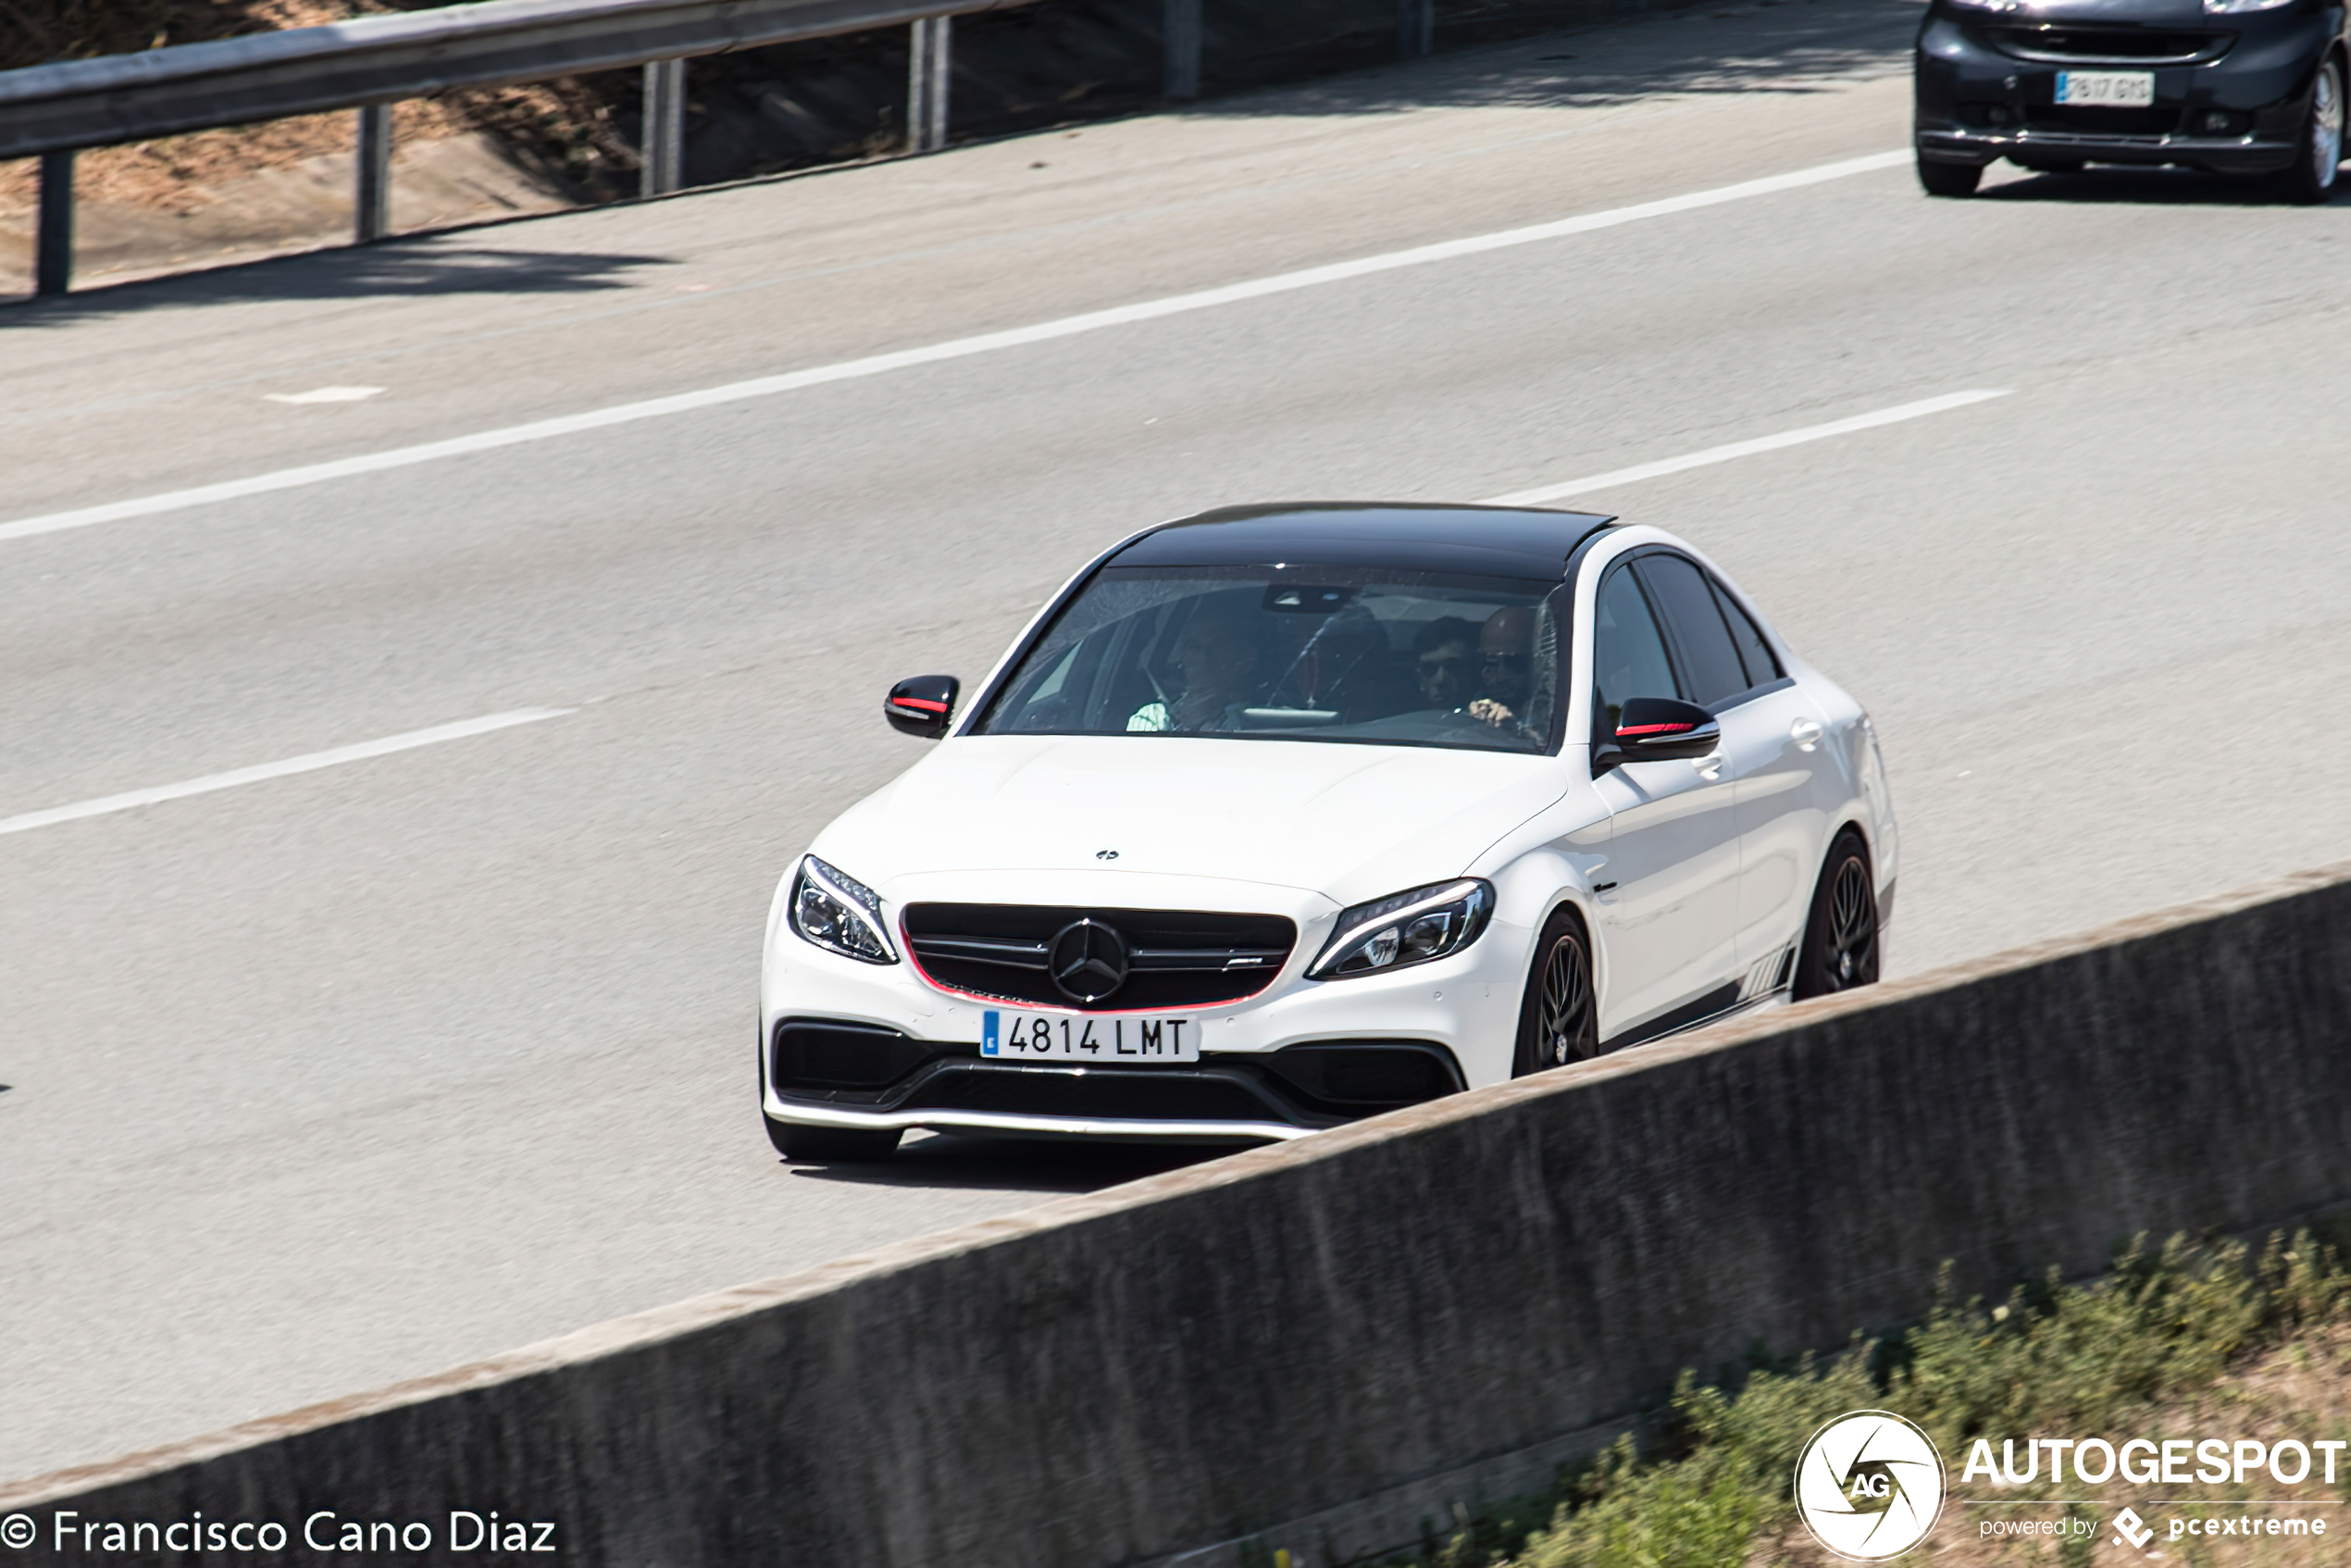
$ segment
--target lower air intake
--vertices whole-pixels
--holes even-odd
[[[958,1111],[1107,1120],[1283,1122],[1293,1119],[1238,1075],[1164,1069],[1086,1071],[978,1064],[942,1067],[921,1082],[897,1109]]]

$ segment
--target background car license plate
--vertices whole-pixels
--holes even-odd
[[[2147,106],[2155,103],[2155,73],[2148,71],[2062,71],[2057,75],[2056,102],[2060,105],[2115,106]]]
[[[1096,1062],[1199,1062],[1199,1020],[1186,1017],[1096,1017],[1081,1015],[1011,1013],[984,1011],[980,1055],[989,1058],[1057,1059]]]

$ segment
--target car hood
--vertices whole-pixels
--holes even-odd
[[[1064,885],[1071,873],[1150,881],[1176,876],[1312,890],[1344,905],[1463,872],[1488,845],[1561,796],[1568,771],[1558,757],[1434,748],[1204,738],[977,736],[954,738],[829,826],[814,851],[893,899],[893,885],[918,879],[926,896],[940,896],[939,875],[1046,873]],[[1024,901],[1008,884],[999,898]]]

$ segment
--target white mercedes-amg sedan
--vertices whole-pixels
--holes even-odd
[[[878,1159],[911,1127],[988,1135],[1227,1141],[1285,1139],[1624,1047],[1746,1009],[1872,982],[1896,886],[1897,836],[1878,745],[1860,704],[1801,660],[1702,554],[1662,531],[1579,513],[1450,505],[1300,504],[1222,510],[1147,529],[1085,566],[1040,613],[972,695],[945,675],[902,680],[884,703],[889,723],[939,743],[903,775],[838,817],[783,876],[766,925],[759,1058],[764,1119],[777,1150],[796,1161]]]

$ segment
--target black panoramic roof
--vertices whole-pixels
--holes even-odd
[[[1557,580],[1576,544],[1614,519],[1608,515],[1474,505],[1315,502],[1225,508],[1163,525],[1126,546],[1108,566],[1369,566],[1471,575]]]

